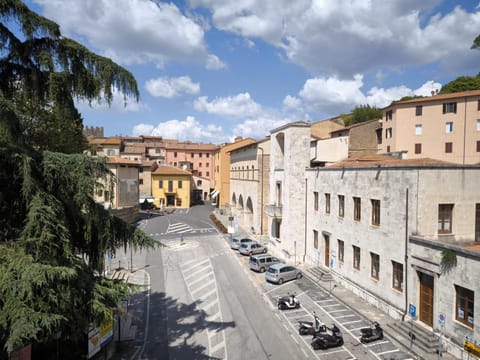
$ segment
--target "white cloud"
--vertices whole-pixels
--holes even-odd
[[[204,125],[202,124],[192,116],[187,116],[186,120],[177,120],[175,119],[161,122],[156,126],[148,124],[138,124],[133,129],[133,136],[147,135],[160,136],[166,139],[176,139],[180,141],[193,141],[219,143],[223,141],[227,141],[226,135],[225,135],[221,126],[210,124]]]
[[[182,77],[173,78],[163,77],[149,80],[145,83],[145,87],[149,94],[155,97],[173,98],[179,96],[183,93],[192,94],[198,94],[200,90],[200,84],[192,82],[189,76],[180,76]]]
[[[191,19],[183,15],[174,3],[169,3],[139,0],[85,0],[81,1],[73,0],[32,0],[43,7],[43,15],[53,20],[59,24],[64,35],[71,37],[78,37],[89,42],[94,47],[119,64],[131,64],[152,62],[161,67],[169,60],[177,60],[190,61],[194,58],[198,61],[206,61],[208,56],[205,43],[203,28]]]
[[[284,98],[283,103],[283,107],[286,109],[292,109],[297,108],[301,106],[302,102],[299,98],[288,95]]]
[[[223,69],[227,67],[228,66],[224,63],[215,55],[210,54],[210,55],[207,56],[205,68],[209,70],[216,70]]]
[[[419,88],[415,90],[414,91],[414,95],[425,96],[431,96],[431,92],[436,90],[440,91],[442,87],[442,85],[441,84],[433,81],[428,81]]]
[[[420,2],[411,0],[395,1],[374,0],[366,1],[337,0],[321,1],[300,0],[296,1],[286,0],[257,1],[245,0],[230,1],[226,0],[190,0],[192,7],[203,7],[211,11],[213,24],[219,29],[231,32],[247,38],[258,37],[284,50],[289,60],[306,68],[313,74],[335,74],[342,78],[348,77],[381,67],[389,69],[412,65],[422,65],[441,62],[445,69],[453,70],[464,69],[474,70],[474,59],[478,57],[469,48],[480,27],[480,15],[478,6],[475,13],[468,13],[459,6],[446,14],[440,0],[427,0]],[[436,15],[425,21],[432,13]]]
[[[200,96],[194,103],[194,108],[198,111],[205,112],[213,114],[236,117],[245,117],[257,114],[261,111],[261,106],[253,100],[248,92],[246,93],[242,93],[232,97],[215,98],[213,101],[209,102],[207,96]]]
[[[273,118],[265,114],[255,118],[248,119],[239,124],[234,127],[233,132],[236,136],[241,136],[245,138],[249,137],[259,139],[269,135],[271,130],[287,123],[291,122],[296,120],[289,118]]]

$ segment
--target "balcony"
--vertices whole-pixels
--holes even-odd
[[[273,218],[277,219],[281,219],[282,217],[282,206],[280,205],[266,205],[265,209],[267,216]]]

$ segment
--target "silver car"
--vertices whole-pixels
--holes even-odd
[[[271,255],[267,254],[257,254],[259,255],[254,255],[250,257],[249,261],[249,265],[250,269],[260,272],[265,272],[271,265],[282,262],[281,260]]]
[[[254,240],[247,238],[245,238],[235,237],[231,239],[230,247],[235,250],[238,250],[243,243],[250,242],[254,241]]]
[[[268,251],[266,247],[255,241],[251,241],[251,242],[242,243],[240,246],[239,251],[242,255],[253,255],[262,253],[266,253]]]
[[[273,283],[282,284],[286,281],[303,278],[302,272],[298,269],[296,267],[280,263],[278,263],[269,267],[266,273],[266,280]]]

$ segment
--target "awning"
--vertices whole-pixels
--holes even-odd
[[[214,190],[210,195],[211,198],[214,199],[218,196],[219,192],[218,190]]]
[[[139,199],[139,203],[144,203],[145,201],[145,200],[149,203],[154,203],[154,199],[152,196],[151,198],[149,197],[147,198],[141,198]]]

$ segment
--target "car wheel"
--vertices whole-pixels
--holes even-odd
[[[302,278],[303,275],[300,273],[298,273],[296,277],[298,279]]]
[[[263,253],[267,253],[267,250],[266,247],[263,251]]]
[[[278,281],[278,284],[281,284],[279,285],[283,284],[284,281],[281,277]]]
[[[343,346],[344,342],[344,341],[342,338],[339,343],[339,346]]]
[[[260,270],[261,273],[265,272],[265,268],[263,267],[261,267]]]
[[[282,304],[278,304],[278,308],[279,310],[283,310],[284,309],[284,305]]]

